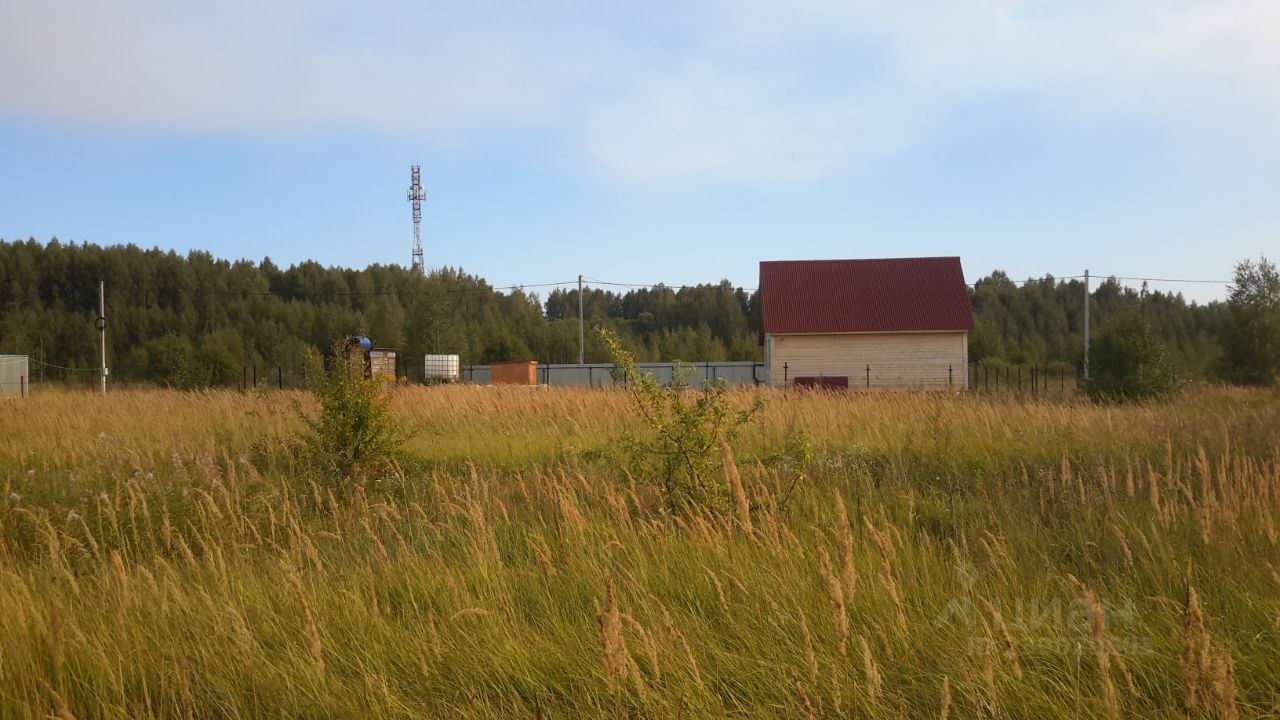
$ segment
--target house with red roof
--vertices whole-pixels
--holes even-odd
[[[968,334],[975,324],[959,257],[791,261],[760,262],[760,292],[766,373],[770,387],[818,387],[879,390],[966,390],[968,383]]]

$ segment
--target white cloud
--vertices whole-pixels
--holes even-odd
[[[936,123],[957,103],[1014,97],[1053,121],[1105,123],[1119,116],[1164,129],[1268,138],[1280,118],[1280,4],[1271,0],[924,0],[918,2],[713,0],[617,10],[565,0],[540,5],[376,3],[356,9],[341,3],[235,1],[185,5],[135,0],[108,3],[9,0],[0,7],[0,115],[99,126],[213,133],[283,132],[356,127],[443,142],[506,130],[534,130],[578,153],[597,169],[626,180],[809,181],[885,156],[928,136]]]
[[[478,128],[539,123],[557,114],[567,92],[582,82],[576,64],[563,51],[563,42],[589,47],[596,42],[590,32],[557,25],[548,32],[533,18],[453,9],[423,10],[415,3],[355,12],[347,4],[230,2],[183,5],[137,0],[110,3],[9,0],[0,11],[0,113],[65,122],[203,132],[287,131],[350,126],[369,127],[403,133],[465,132]]]

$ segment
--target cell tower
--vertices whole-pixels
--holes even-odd
[[[411,169],[411,184],[409,188],[407,198],[412,203],[413,230],[412,271],[419,274],[424,273],[423,249],[420,232],[421,214],[421,203],[428,198],[421,185],[420,168],[419,164],[412,164]]]

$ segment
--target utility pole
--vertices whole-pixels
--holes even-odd
[[[96,323],[100,336],[101,364],[100,365],[100,381],[101,391],[104,396],[106,395],[107,377],[108,372],[106,362],[105,329],[106,325],[105,310],[105,282],[100,280],[99,287],[99,314]]]
[[[578,294],[579,326],[579,351],[578,364],[581,365],[585,363],[584,344],[584,320],[583,309],[584,305],[583,300],[583,275],[578,275]]]
[[[1090,377],[1089,357],[1090,349],[1090,278],[1089,271],[1087,268],[1084,273],[1084,346],[1083,369],[1083,378],[1087,381]]]

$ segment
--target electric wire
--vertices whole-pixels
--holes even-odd
[[[97,367],[89,368],[71,367],[45,362],[34,358],[28,357],[29,361],[37,364],[68,371],[92,371],[96,372],[101,369]]]
[[[224,296],[249,297],[277,297],[287,300],[309,300],[342,297],[412,296],[424,294],[432,291],[420,290],[347,291],[319,292],[292,294],[268,291],[264,292],[225,290],[214,290],[213,294]],[[436,291],[448,294],[491,291],[511,291],[542,287],[558,287],[578,284],[576,280],[568,281],[511,285],[507,286],[482,286],[470,288],[453,288]]]
[[[1117,280],[1133,281],[1156,282],[1182,283],[1222,284],[1227,285],[1234,284],[1234,281],[1228,280],[1188,279],[1158,278],[1119,276],[1110,276]]]

